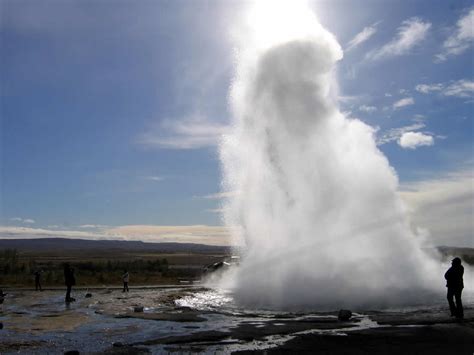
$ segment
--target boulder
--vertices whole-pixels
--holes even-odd
[[[143,306],[134,306],[134,312],[139,313],[143,312],[144,308]]]
[[[92,294],[90,293],[86,293],[85,296],[85,298],[91,298],[92,296]]]
[[[352,312],[349,310],[347,310],[341,309],[338,314],[338,320],[343,321],[348,321],[352,316]]]

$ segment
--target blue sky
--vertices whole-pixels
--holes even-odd
[[[0,54],[1,94],[1,196],[0,224],[4,238],[22,229],[32,235],[38,230],[55,232],[63,230],[91,233],[132,225],[179,226],[201,225],[220,226],[219,204],[220,176],[217,142],[231,120],[226,98],[233,74],[234,51],[229,32],[235,27],[247,4],[235,1],[58,1],[0,0],[1,12]],[[344,57],[337,68],[341,109],[350,117],[358,118],[376,128],[379,146],[397,172],[403,190],[412,193],[408,198],[432,213],[433,202],[419,202],[430,187],[440,191],[438,205],[447,198],[461,203],[466,218],[456,244],[465,245],[472,241],[472,205],[465,201],[472,198],[473,126],[473,12],[470,1],[341,1],[311,2],[321,23],[336,36],[344,51]],[[429,229],[434,221],[420,212],[418,217]]]

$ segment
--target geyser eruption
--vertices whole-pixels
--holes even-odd
[[[321,26],[312,12],[305,6],[293,6],[279,11],[271,1],[269,13],[256,11],[250,18],[254,37],[245,37],[240,48],[237,70],[231,94],[235,128],[222,142],[221,151],[225,189],[236,192],[225,207],[225,222],[240,231],[235,238],[243,238],[245,253],[240,267],[232,278],[236,300],[245,305],[280,308],[308,307],[319,308],[368,305],[375,306],[408,302],[430,287],[440,288],[440,280],[433,285],[431,265],[422,252],[405,216],[404,208],[397,194],[397,177],[386,158],[376,147],[373,129],[359,120],[346,118],[339,110],[333,98],[336,84],[333,74],[335,63],[342,58],[342,51],[334,36]]]

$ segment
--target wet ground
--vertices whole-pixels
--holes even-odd
[[[392,310],[355,312],[349,321],[338,321],[336,312],[284,313],[280,312],[243,310],[235,307],[230,294],[204,288],[182,287],[155,288],[131,289],[129,293],[109,289],[75,290],[76,302],[65,304],[63,290],[51,290],[40,292],[21,290],[7,290],[7,296],[0,312],[0,322],[4,325],[0,332],[0,353],[41,354],[47,353],[58,354],[73,350],[85,353],[137,354],[142,353],[204,354],[251,353],[383,354],[474,354],[474,303],[467,299],[464,321],[459,321],[449,317],[444,300],[434,300],[431,305]]]

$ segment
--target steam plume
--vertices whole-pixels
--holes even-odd
[[[240,192],[231,198],[225,208],[225,218],[227,225],[240,227],[240,232],[234,236],[247,244],[242,264],[233,279],[236,300],[247,305],[282,308],[381,305],[414,301],[414,297],[431,287],[432,266],[423,254],[405,216],[404,207],[397,195],[398,178],[386,158],[376,147],[373,128],[360,121],[346,118],[339,110],[333,98],[336,88],[334,66],[342,57],[342,51],[334,36],[321,26],[312,12],[304,4],[279,11],[273,5],[270,12],[258,10],[249,17],[250,35],[241,41],[235,80],[231,90],[231,102],[234,115],[234,127],[221,144],[224,189]]]

